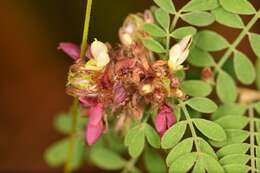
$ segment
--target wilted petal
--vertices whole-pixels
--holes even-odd
[[[102,121],[103,113],[103,106],[100,104],[99,104],[95,105],[96,106],[90,108],[88,112],[89,116],[89,124],[96,125],[101,121]]]
[[[102,87],[106,89],[111,87],[111,85],[112,85],[110,80],[109,77],[109,69],[107,68],[101,77],[101,83]]]
[[[79,59],[80,55],[80,48],[75,44],[67,42],[63,42],[59,44],[58,49],[61,50],[75,60]]]
[[[86,143],[87,141],[88,145],[92,145],[96,143],[96,142],[100,137],[102,134],[104,127],[102,126],[104,126],[102,121],[101,121],[96,125],[94,125],[90,123],[88,123],[86,131]]]
[[[118,83],[116,83],[113,88],[114,96],[114,102],[115,104],[119,104],[123,102],[124,102],[127,97],[127,93],[125,89],[122,84]]]
[[[96,97],[92,97],[82,96],[78,98],[80,99],[79,100],[81,104],[85,107],[95,107],[93,106],[97,105],[97,98]]]

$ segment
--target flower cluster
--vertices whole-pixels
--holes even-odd
[[[145,106],[148,105],[158,108],[158,113],[155,119],[155,125],[158,132],[162,136],[166,130],[172,126],[176,122],[176,118],[171,107],[166,102],[167,97],[171,97],[186,98],[180,88],[180,80],[175,74],[176,71],[183,69],[182,63],[184,62],[188,55],[191,42],[191,36],[187,36],[171,48],[169,55],[169,60],[156,60],[157,58],[142,45],[141,38],[147,36],[147,33],[143,32],[142,29],[144,23],[152,23],[153,19],[148,10],[142,15],[132,15],[128,17],[119,33],[121,44],[114,48],[109,44],[106,44],[96,40],[90,45],[85,57],[82,59],[79,58],[80,51],[79,47],[71,43],[61,43],[59,47],[62,50],[75,60],[75,63],[71,66],[68,78],[67,89],[67,93],[78,98],[83,107],[87,109],[89,119],[86,130],[86,140],[89,145],[94,144],[106,128],[105,118],[106,112],[110,112],[118,118],[115,128],[120,129],[127,122],[132,119],[141,120]]]

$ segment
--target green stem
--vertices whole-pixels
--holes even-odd
[[[124,168],[121,172],[122,173],[127,173],[132,170],[135,169],[135,163],[137,162],[138,158],[139,157],[135,158],[132,158],[127,162],[125,167]]]
[[[181,106],[184,113],[186,119],[188,123],[189,127],[191,131],[191,133],[194,139],[195,146],[197,151],[200,152],[200,148],[198,142],[198,138],[194,127],[191,119],[187,109],[185,103],[184,104],[181,100]]]
[[[255,150],[254,146],[255,140],[255,136],[254,132],[255,132],[254,122],[255,124],[254,119],[254,111],[253,107],[250,107],[249,110],[249,126],[250,130],[249,128],[250,132],[250,148],[251,162],[252,172],[250,173],[255,173],[255,167],[256,169],[255,160]]]
[[[74,134],[76,133],[77,124],[78,114],[78,99],[76,98],[74,98],[73,104],[71,108],[70,112],[72,119],[72,123],[70,135],[69,139],[70,139],[68,151],[67,158],[65,165],[64,170],[65,173],[70,173],[72,170],[71,164],[73,159],[75,144],[75,138]]]
[[[258,20],[258,16],[260,13],[260,9],[249,22],[245,28],[244,28],[240,34],[236,39],[230,46],[223,56],[219,62],[217,66],[219,70],[220,68],[221,70],[221,68],[230,56],[232,53],[236,48],[242,40],[248,33],[249,31],[256,22]]]
[[[168,29],[166,39],[166,57],[168,58],[169,57],[170,43],[170,34]]]
[[[78,120],[78,113],[79,103],[77,98],[74,98],[73,105],[70,112],[72,119],[72,123],[70,137],[70,141],[69,145],[67,159],[64,168],[64,172],[67,173],[71,173],[72,171],[71,162],[72,164],[74,154],[74,150],[75,144],[74,135],[76,132]],[[87,3],[85,19],[83,35],[82,39],[80,57],[83,59],[85,56],[87,48],[87,42],[88,38],[89,26],[90,18],[91,14],[92,0],[88,0]]]
[[[173,31],[176,26],[176,25],[181,14],[181,11],[177,12],[176,12],[172,23],[170,29],[170,31]]]
[[[177,12],[176,12],[172,23],[170,27],[170,29],[169,27],[167,31],[166,42],[166,50],[167,54],[166,52],[166,57],[169,57],[170,45],[170,41],[171,41],[170,37],[171,31],[173,31],[176,25],[179,18],[179,15],[181,15]]]
[[[87,43],[89,30],[89,26],[91,14],[92,0],[88,0],[87,3],[85,18],[84,28],[82,40],[81,47],[80,57],[83,58],[85,57],[85,54],[87,50]]]

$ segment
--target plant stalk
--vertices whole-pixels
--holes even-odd
[[[197,151],[200,152],[200,148],[198,142],[198,138],[194,127],[191,119],[187,109],[185,103],[184,104],[181,100],[181,106],[184,113],[186,119],[190,128],[192,136],[193,136],[195,145]]]
[[[250,150],[251,160],[250,158],[251,162],[251,169],[252,167],[251,173],[255,173],[256,168],[255,151],[254,142],[255,144],[255,132],[254,134],[255,130],[254,123],[255,123],[254,118],[254,111],[253,107],[250,106],[248,111],[249,115],[249,122],[250,138]]]
[[[78,122],[78,114],[79,102],[77,98],[74,98],[73,105],[70,112],[71,112],[72,122],[70,137],[70,141],[69,145],[67,159],[64,168],[64,172],[66,173],[70,173],[72,172],[72,168],[71,164],[73,160],[74,155],[74,151],[75,145],[74,135],[76,132],[76,130]],[[87,49],[87,42],[88,38],[89,26],[90,21],[92,4],[92,0],[88,0],[87,3],[86,10],[84,27],[82,40],[81,47],[80,57],[82,60],[85,56]]]
[[[244,28],[240,34],[236,39],[230,46],[221,59],[217,65],[218,69],[222,69],[221,68],[230,56],[232,53],[236,48],[242,40],[248,33],[249,31],[256,22],[258,20],[260,12],[260,9],[249,22],[245,28]]]
[[[83,58],[85,57],[85,54],[87,50],[87,43],[89,30],[89,26],[91,14],[92,2],[92,0],[87,0],[87,4],[85,18],[84,28],[82,40],[81,47],[80,57]]]
[[[127,173],[132,170],[133,170],[136,162],[137,162],[138,158],[137,156],[136,158],[132,158],[127,162],[125,167],[124,168],[121,172],[122,173]]]
[[[70,173],[72,170],[72,165],[71,165],[74,155],[75,142],[75,138],[74,134],[76,133],[77,124],[78,114],[78,99],[76,98],[74,98],[72,107],[71,108],[70,112],[72,120],[71,130],[69,138],[69,143],[66,164],[65,162],[64,171],[66,173]]]

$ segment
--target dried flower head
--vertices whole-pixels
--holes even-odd
[[[100,136],[104,130],[104,115],[107,109],[111,109],[114,114],[116,112],[125,118],[120,119],[120,124],[126,121],[130,118],[138,120],[142,118],[145,105],[151,104],[160,108],[159,112],[156,119],[156,127],[161,136],[171,126],[175,123],[176,120],[171,109],[166,103],[167,97],[176,97],[181,99],[185,99],[185,95],[179,87],[180,83],[179,78],[175,76],[175,72],[183,68],[181,64],[185,61],[188,55],[192,38],[189,36],[184,37],[179,43],[173,46],[170,52],[170,57],[168,61],[162,60],[152,60],[150,51],[146,49],[142,43],[137,40],[141,31],[140,29],[145,21],[144,16],[130,15],[127,19],[121,31],[125,32],[131,36],[131,44],[127,44],[121,37],[122,44],[115,49],[97,40],[92,43],[87,53],[88,57],[79,61],[79,53],[77,47],[71,44],[61,44],[60,48],[66,53],[76,60],[74,65],[71,66],[68,79],[67,88],[68,93],[74,96],[78,97],[83,107],[88,109],[89,121],[87,126],[86,139],[88,144],[92,145]],[[146,20],[151,20],[147,13]],[[117,129],[122,126],[117,124]]]

